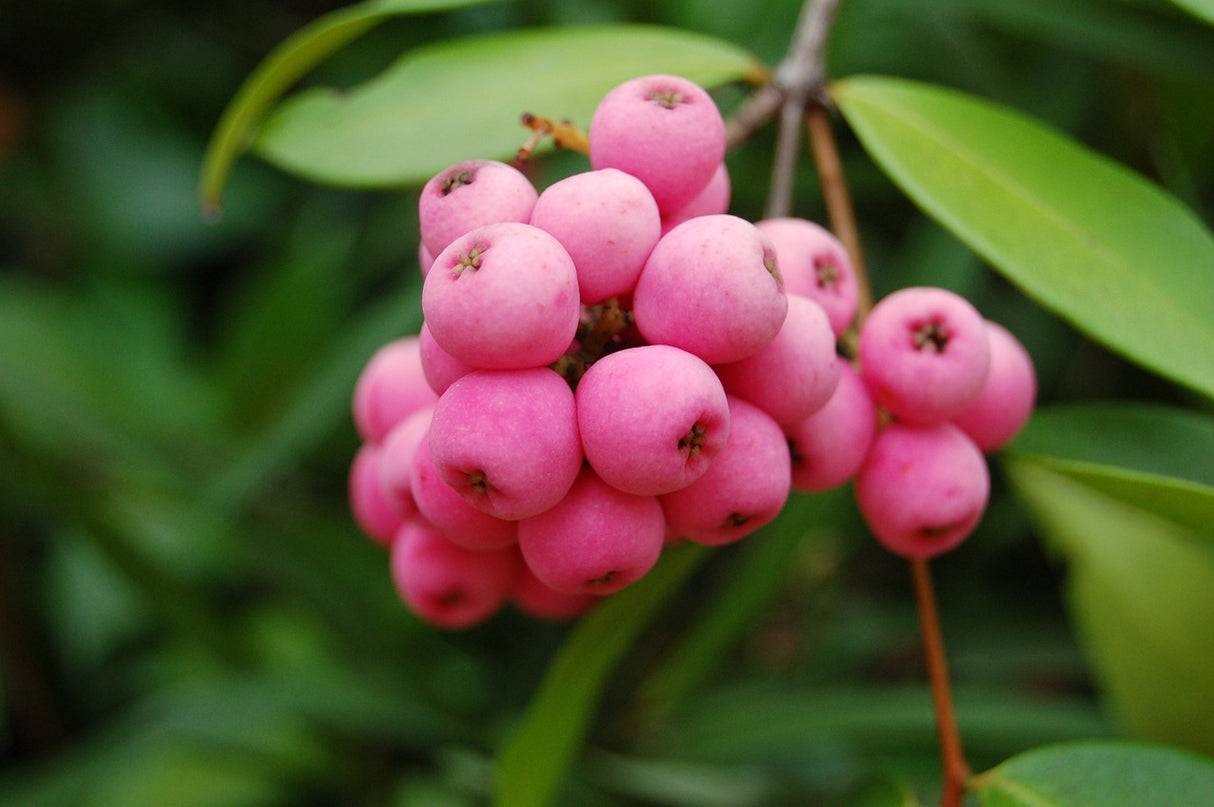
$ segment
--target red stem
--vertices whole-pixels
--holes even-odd
[[[910,562],[930,684],[936,716],[937,728],[943,768],[943,791],[940,807],[961,807],[966,782],[971,772],[964,755],[953,706],[945,651],[934,590],[927,559],[912,559]]]

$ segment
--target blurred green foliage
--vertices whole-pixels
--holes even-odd
[[[344,478],[357,441],[347,408],[355,376],[377,346],[420,325],[415,188],[358,192],[313,186],[251,158],[236,164],[217,223],[201,216],[196,191],[205,143],[227,102],[264,56],[294,31],[341,4],[311,0],[181,2],[57,0],[0,7],[0,698],[0,805],[299,805],[454,807],[486,803],[495,754],[518,722],[568,629],[508,613],[471,632],[444,635],[418,623],[394,597],[383,552],[358,534],[347,513]],[[847,493],[795,499],[776,525],[737,546],[712,551],[619,664],[562,805],[827,805],[891,773],[916,783],[926,804],[938,769],[933,726],[906,569],[864,536]],[[1027,112],[1163,185],[1208,224],[1214,216],[1214,36],[1163,0],[849,0],[841,5],[830,49],[831,75],[878,72],[926,80],[987,96]],[[1130,731],[1111,714],[1065,605],[1065,568],[1051,558],[996,465],[995,499],[978,534],[935,566],[964,739],[979,771],[1042,742]],[[837,128],[878,293],[917,282],[958,289],[1023,339],[1038,365],[1043,403],[1129,399],[1205,405],[1096,346],[1022,296],[895,191],[841,125]],[[726,38],[774,65],[785,51],[799,2],[734,0],[523,0],[387,21],[304,80],[345,87],[374,75],[409,47],[468,33],[557,24],[632,21],[663,23]],[[772,138],[766,131],[729,158],[738,215],[761,217]],[[824,218],[809,161],[798,177],[797,214]],[[539,181],[575,169],[564,154],[541,161]],[[1086,576],[1089,589],[1118,578]]]

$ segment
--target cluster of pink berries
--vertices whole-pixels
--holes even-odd
[[[716,546],[738,540],[776,517],[792,490],[822,491],[856,478],[857,501],[879,539],[898,553],[925,557],[951,547],[973,528],[985,505],[989,485],[983,453],[1017,430],[1033,404],[1032,367],[1008,332],[986,322],[962,299],[938,289],[907,289],[879,303],[859,333],[859,374],[835,350],[840,336],[855,323],[858,291],[848,255],[831,233],[804,219],[782,218],[752,223],[726,213],[730,195],[723,119],[708,93],[688,80],[660,74],[628,81],[604,96],[589,126],[590,168],[538,191],[521,171],[498,161],[474,160],[453,165],[426,184],[419,199],[424,323],[419,334],[386,344],[367,364],[354,391],[353,417],[364,442],[350,470],[352,511],[365,532],[391,548],[391,574],[404,600],[423,618],[448,629],[475,625],[509,602],[537,618],[570,618],[647,573],[668,543],[683,539]]]

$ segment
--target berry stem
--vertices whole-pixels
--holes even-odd
[[[943,789],[940,807],[961,807],[965,783],[971,772],[964,755],[953,706],[945,650],[933,585],[927,559],[913,558],[910,562],[929,678],[936,718],[943,770]]]
[[[854,210],[836,143],[831,127],[827,108],[823,102],[816,102],[808,108],[806,115],[808,134],[831,229],[843,244],[852,263],[858,291],[856,323],[862,322],[873,304],[871,285],[865,264]]]

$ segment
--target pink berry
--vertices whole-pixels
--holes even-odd
[[[617,169],[607,168],[573,175],[552,184],[541,193],[532,212],[530,223],[553,235],[568,251],[576,268],[582,303],[593,304],[631,291],[649,253],[660,237],[661,221],[653,196],[640,180]]]
[[[440,476],[474,507],[504,520],[518,520],[546,510],[563,499],[583,464],[573,392],[563,378],[548,367],[506,371],[475,371],[455,381],[439,399],[432,419],[429,445]]]
[[[382,441],[378,464],[379,481],[384,494],[395,508],[403,517],[410,517],[418,512],[412,492],[412,478],[414,458],[418,445],[426,440],[434,407],[431,405],[415,412],[396,425]]]
[[[493,160],[470,160],[454,164],[428,181],[420,193],[418,207],[421,241],[430,256],[438,256],[450,243],[471,230],[491,223],[527,221],[538,195],[530,180],[514,167]],[[423,274],[427,268],[423,260]]]
[[[827,313],[833,331],[838,336],[848,328],[856,314],[859,290],[852,263],[844,246],[832,233],[814,222],[799,218],[782,217],[758,221],[755,225],[774,243],[787,293],[807,297],[819,303]]]
[[[643,576],[656,562],[664,545],[665,525],[662,510],[657,498],[626,493],[604,482],[589,468],[584,468],[564,499],[550,509],[519,522],[519,545],[525,561],[537,578],[552,588],[566,593],[604,595],[617,591]]]
[[[989,473],[984,457],[976,446],[961,430],[949,423],[918,425],[894,422],[888,425],[877,434],[869,454],[855,479],[855,494],[860,513],[878,541],[894,554],[909,558],[928,558],[955,548],[971,533],[980,521],[989,497]]]
[[[357,430],[364,440],[379,442],[398,423],[413,412],[436,403],[437,396],[426,381],[421,367],[419,337],[411,335],[394,340],[384,345],[375,352],[361,371],[353,392],[352,413]]]
[[[759,408],[735,396],[729,396],[731,429],[729,439],[705,473],[689,486],[660,497],[671,533],[706,545],[718,545],[737,541],[772,520],[784,506],[790,491],[790,458],[787,440],[778,424]]]
[[[711,364],[736,361],[757,353],[777,335],[786,315],[787,303],[772,244],[750,223],[738,217],[724,214],[695,217],[674,228],[659,240],[641,272],[633,297],[633,311],[638,329],[648,342],[674,345],[695,354]]]
[[[818,304],[806,298],[789,296],[786,319],[775,338],[755,354],[736,362],[717,365],[715,369],[726,391],[756,404],[780,424],[788,424],[803,420],[824,406],[835,390],[840,372],[835,337],[826,314]]]
[[[382,448],[377,443],[364,443],[357,451],[350,467],[348,481],[348,497],[352,515],[359,528],[370,538],[385,547],[390,544],[403,519],[402,514],[385,494],[379,479],[379,456]]]
[[[689,219],[704,215],[724,214],[728,211],[731,199],[732,186],[727,166],[723,161],[717,168],[708,184],[687,203],[678,209],[663,217],[661,231],[663,235],[675,226]]]
[[[550,364],[562,355],[575,335],[580,309],[576,270],[568,253],[555,238],[537,227],[520,223],[490,224],[459,237],[438,255],[422,286],[423,315],[436,342],[458,360],[472,367],[499,369],[538,367]]]
[[[390,560],[391,577],[403,601],[423,620],[443,629],[462,630],[480,624],[496,613],[507,601],[518,567],[518,556],[513,547],[495,550],[475,551],[454,544],[421,518],[413,518],[402,525],[393,544]]]
[[[510,599],[519,610],[531,617],[549,621],[567,621],[582,615],[600,600],[598,596],[587,594],[570,594],[553,589],[538,578],[520,558],[519,567],[511,593]]]
[[[713,370],[695,355],[668,345],[644,345],[608,354],[591,365],[577,385],[576,397],[579,428],[587,461],[604,481],[624,491],[639,495],[657,495],[685,487],[703,474],[729,437],[730,421],[725,391]]]
[[[451,355],[435,341],[427,323],[423,321],[418,335],[419,341],[419,357],[424,377],[436,394],[441,395],[456,379],[476,369]]]
[[[515,522],[497,518],[474,507],[442,479],[434,463],[428,439],[423,439],[416,447],[411,468],[410,489],[417,508],[423,517],[449,540],[471,550],[495,549],[515,544],[517,539],[517,526]]]
[[[649,75],[628,81],[609,91],[599,103],[589,125],[590,161],[594,168],[616,168],[639,178],[650,189],[663,215],[671,213],[688,203],[711,179],[725,153],[725,129],[722,117],[715,103],[705,90],[685,78],[667,75]]]
[[[862,376],[877,403],[899,419],[910,422],[931,423],[947,420],[960,414],[978,398],[986,379],[990,361],[989,341],[982,316],[967,300],[948,290],[931,287],[911,287],[898,290],[879,301],[869,314],[859,334],[858,356]]]
[[[989,453],[1003,447],[1016,435],[1028,420],[1033,410],[1037,392],[1036,374],[1031,357],[1023,345],[1006,328],[987,319],[986,325],[990,348],[991,363],[986,382],[977,400],[951,421],[970,436],[982,451]]]
[[[790,449],[792,465],[791,488],[803,492],[820,492],[840,486],[855,475],[866,458],[877,430],[878,420],[877,410],[865,385],[851,365],[840,361],[838,384],[833,395],[824,407],[808,417],[785,427]]]

